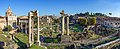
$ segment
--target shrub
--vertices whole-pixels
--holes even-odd
[[[5,27],[4,30],[5,31],[11,31],[12,29],[13,28],[9,25]]]
[[[44,42],[49,43],[58,43],[59,42],[58,39],[45,39]]]
[[[56,39],[53,40],[54,43],[58,43],[58,40]]]

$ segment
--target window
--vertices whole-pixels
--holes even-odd
[[[117,23],[114,24],[117,25]]]
[[[112,22],[111,24],[113,24]]]

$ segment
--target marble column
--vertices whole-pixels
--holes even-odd
[[[64,35],[64,20],[65,16],[62,16],[62,35]]]
[[[32,28],[31,32],[32,36],[31,35],[32,39],[32,45],[34,42],[34,18],[32,18],[31,24],[32,22],[31,30]]]
[[[39,43],[39,47],[41,43],[40,40],[39,28],[39,11],[37,11],[37,42]]]
[[[65,16],[64,11],[63,9],[60,13],[62,17],[62,35],[64,35],[64,20]]]
[[[28,14],[29,18],[29,40],[28,38],[29,42],[29,48],[32,44],[31,41],[32,43],[31,38],[31,21],[32,13],[31,12]]]
[[[67,23],[66,21],[67,25],[66,23],[67,27],[66,25],[67,29],[67,35],[69,35],[69,16],[67,16]]]

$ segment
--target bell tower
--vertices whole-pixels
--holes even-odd
[[[7,16],[12,16],[12,11],[10,7],[11,6],[9,6],[6,12],[6,16],[9,17]]]

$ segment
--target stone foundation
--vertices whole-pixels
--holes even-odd
[[[72,37],[67,35],[61,35],[61,43],[68,43],[72,41]]]

